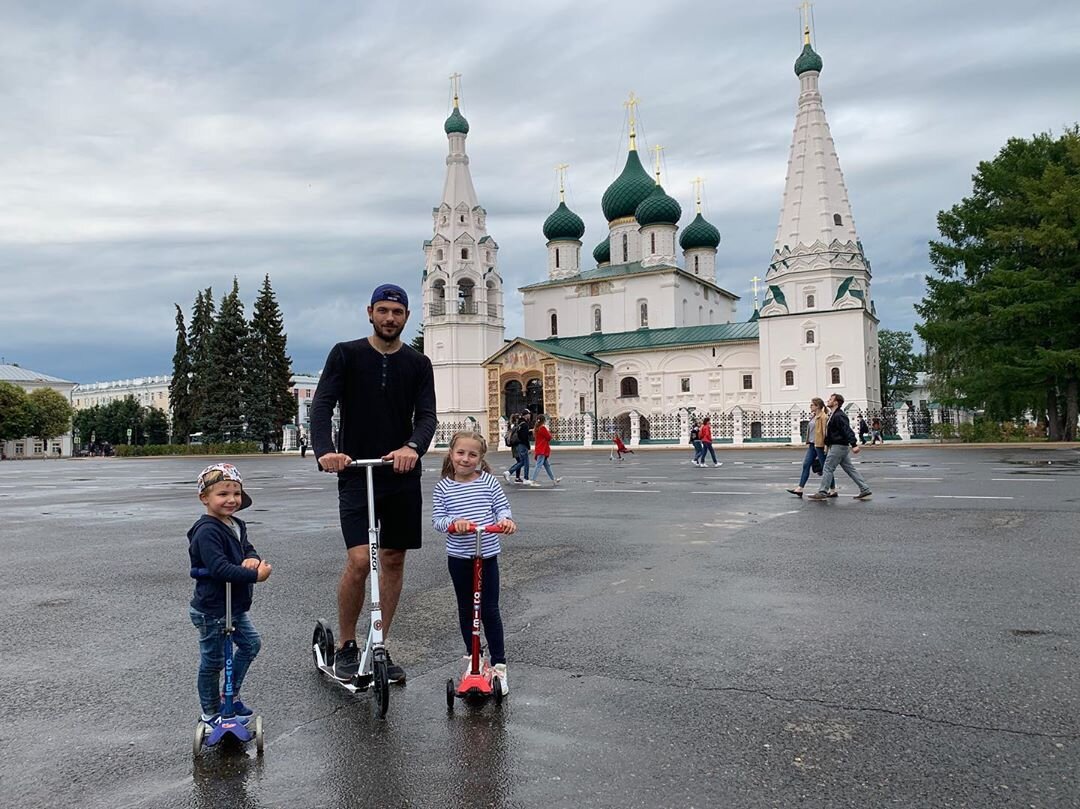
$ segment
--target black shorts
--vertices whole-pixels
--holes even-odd
[[[376,520],[380,528],[379,545],[383,548],[402,550],[419,549],[422,543],[422,515],[423,507],[420,483],[419,478],[414,482],[410,481],[400,490],[384,494],[376,492],[374,498]],[[366,486],[363,478],[339,479],[339,510],[342,533],[347,548],[369,544],[368,531],[369,527]]]

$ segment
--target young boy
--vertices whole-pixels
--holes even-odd
[[[247,671],[259,652],[261,640],[248,615],[252,600],[252,583],[265,581],[271,573],[271,566],[260,558],[248,541],[245,523],[234,516],[236,512],[251,505],[251,497],[243,491],[241,474],[231,463],[219,463],[206,467],[198,477],[198,495],[207,512],[188,531],[191,575],[197,579],[189,610],[191,621],[199,631],[200,661],[197,684],[202,708],[201,720],[211,725],[219,719],[221,709],[220,676],[224,666],[224,648],[222,632],[225,619],[225,581],[232,582],[232,616],[234,629],[232,637],[236,650],[233,661],[234,707],[237,718],[245,723],[253,712],[239,700],[240,689]]]

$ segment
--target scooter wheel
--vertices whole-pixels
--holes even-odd
[[[504,697],[499,679],[497,676],[492,678],[492,689],[495,705],[501,705]]]
[[[389,690],[388,665],[385,659],[385,654],[374,660],[373,666],[372,694],[374,699],[376,712],[380,718],[385,717],[389,706]]]
[[[262,756],[264,752],[264,736],[263,725],[261,716],[256,716],[254,722],[254,733],[256,744],[256,751],[258,756]]]
[[[453,711],[456,695],[456,688],[453,679],[447,679],[446,684],[446,696],[447,708],[449,712]]]
[[[193,744],[193,756],[198,757],[202,748],[207,728],[201,720],[197,722],[195,730]]]
[[[312,642],[312,653],[314,665],[319,666],[319,660],[316,654],[316,647],[322,656],[324,666],[333,667],[335,655],[335,642],[333,633],[328,624],[321,620],[315,624]]]

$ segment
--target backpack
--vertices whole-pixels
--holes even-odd
[[[518,426],[516,425],[507,428],[507,431],[504,436],[504,442],[507,447],[513,447],[517,442]]]
[[[691,441],[699,440],[700,434],[700,429],[696,425],[691,428],[689,437]]]

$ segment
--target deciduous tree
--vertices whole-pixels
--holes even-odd
[[[8,382],[0,382],[0,442],[23,438],[31,435],[29,406],[26,393],[24,389]]]
[[[921,367],[921,359],[912,352],[912,336],[909,332],[886,330],[880,330],[878,334],[879,346],[879,364],[881,401],[884,408],[902,403],[914,388],[917,374]]]

